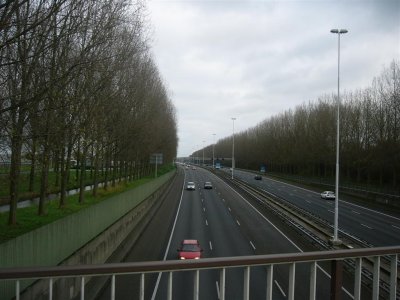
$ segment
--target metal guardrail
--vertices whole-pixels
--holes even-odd
[[[326,250],[331,249],[336,249],[328,242],[332,239],[333,225],[324,219],[298,206],[275,194],[250,185],[238,179],[234,179],[234,183],[240,188],[245,191],[262,204],[267,206],[277,213],[289,223],[297,227],[311,238],[316,243]],[[373,246],[360,238],[352,235],[340,229],[340,237],[343,242],[340,246],[347,248],[364,248]]]
[[[200,270],[215,269],[219,270],[219,292],[220,300],[224,300],[226,291],[225,282],[225,271],[229,268],[242,268],[244,273],[243,288],[243,300],[249,300],[250,272],[251,267],[265,266],[267,271],[267,299],[272,300],[272,293],[274,273],[274,266],[285,264],[289,266],[289,283],[288,300],[294,300],[295,292],[295,272],[297,263],[310,263],[310,280],[309,291],[311,300],[316,299],[317,282],[317,270],[318,262],[331,261],[331,299],[339,299],[342,286],[342,261],[350,259],[355,260],[354,279],[354,300],[361,300],[361,276],[363,268],[363,258],[372,256],[374,263],[372,290],[372,300],[380,300],[380,257],[385,256],[391,256],[391,269],[389,283],[389,295],[384,295],[385,299],[395,300],[397,296],[398,275],[397,263],[400,246],[394,247],[385,247],[362,249],[324,251],[297,253],[248,256],[216,258],[209,258],[198,260],[187,260],[183,261],[177,260],[127,263],[118,263],[98,265],[61,266],[51,267],[9,268],[0,270],[0,281],[15,281],[16,300],[20,300],[20,279],[42,279],[48,281],[48,299],[53,300],[53,287],[59,278],[74,277],[80,279],[80,288],[79,295],[81,300],[85,300],[85,279],[89,276],[100,276],[109,275],[111,279],[111,286],[110,299],[115,300],[116,277],[131,274],[140,274],[140,289],[137,296],[140,300],[144,300],[144,286],[145,274],[162,272],[168,274],[168,284],[167,299],[172,300],[173,273],[190,270],[194,272],[193,291],[193,299],[199,300],[199,284]]]
[[[339,230],[342,243],[334,246],[330,241],[332,237],[333,225],[316,215],[309,212],[279,196],[272,193],[249,184],[237,178],[233,179],[227,174],[215,174],[226,182],[252,198],[262,206],[268,208],[268,211],[273,213],[279,217],[282,221],[297,231],[321,250],[329,250],[361,248],[372,248],[373,246],[360,238],[352,235],[342,230]],[[373,276],[374,261],[371,259],[365,259],[362,275],[363,282],[372,282]],[[383,277],[387,278],[390,271],[391,258],[382,256],[380,260],[380,266]],[[354,269],[356,262],[353,260],[345,262],[346,269]],[[381,288],[388,292],[390,288],[385,280],[380,281]],[[398,297],[400,300],[400,293]]]
[[[366,184],[358,184],[346,182],[342,182],[340,188],[341,190],[345,190],[354,192],[358,192],[362,194],[374,194],[378,196],[394,198],[395,199],[400,200],[400,191],[392,188],[382,188],[377,186]],[[300,176],[284,174],[274,173],[269,172],[268,175],[272,176],[272,177],[300,182],[334,188],[333,180],[322,178],[315,178]]]

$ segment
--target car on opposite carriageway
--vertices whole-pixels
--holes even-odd
[[[335,193],[331,191],[325,191],[321,193],[321,198],[323,199],[330,200],[334,200],[335,198]]]

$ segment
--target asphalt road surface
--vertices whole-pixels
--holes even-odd
[[[392,246],[400,244],[400,217],[396,212],[390,213],[380,211],[361,206],[347,201],[339,200],[339,228],[377,247],[382,246]],[[321,199],[320,193],[275,180],[265,177],[261,181],[253,179],[255,174],[239,170],[235,170],[235,176],[251,184],[283,198],[288,201],[328,221],[332,224],[334,223],[334,201]],[[341,194],[338,198],[341,199]]]
[[[299,245],[282,232],[241,196],[220,179],[210,172],[199,168],[196,170],[180,168],[178,177],[173,183],[173,187],[141,238],[132,249],[125,261],[145,261],[166,259],[170,260],[177,259],[177,249],[183,239],[198,239],[203,249],[202,257],[215,257],[238,256],[260,254],[291,253],[303,251]],[[173,300],[193,299],[194,271],[179,271],[173,273]],[[205,270],[200,272],[200,299],[219,299],[219,270]],[[226,272],[226,299],[243,299],[243,288],[244,268],[228,268]],[[167,299],[167,274],[146,275],[145,299]],[[138,299],[139,295],[138,275],[117,276],[116,283],[116,299]],[[289,287],[289,265],[274,266],[273,289],[273,299],[287,299]],[[265,267],[253,267],[250,273],[250,299],[265,299],[267,274]],[[295,273],[296,278],[295,291],[296,299],[307,299],[309,295],[309,264],[296,264]],[[329,299],[330,287],[330,280],[326,266],[319,264],[317,274],[317,299]],[[97,299],[110,299],[110,290],[107,286]],[[192,191],[185,190],[185,186],[188,181],[196,182],[196,190]],[[205,181],[211,181],[214,189],[208,190],[202,189]],[[343,288],[343,299],[351,299],[350,293]]]

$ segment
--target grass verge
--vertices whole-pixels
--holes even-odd
[[[60,208],[58,200],[51,201],[46,204],[46,214],[42,216],[37,215],[38,206],[36,205],[24,208],[19,208],[17,211],[17,225],[8,225],[9,212],[0,213],[0,243],[4,242],[31,231],[81,210],[89,207],[122,192],[129,190],[146,183],[154,179],[153,177],[147,177],[127,183],[122,182],[113,187],[109,186],[107,190],[101,189],[98,190],[98,194],[95,198],[90,191],[85,192],[84,202],[79,204],[78,199],[79,195],[74,195],[67,197],[65,208]],[[174,168],[169,167],[162,170],[158,175],[164,174],[174,169]]]

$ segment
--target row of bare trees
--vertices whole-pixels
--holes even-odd
[[[356,183],[371,184],[392,189],[399,191],[400,185],[400,67],[399,61],[393,61],[390,66],[382,71],[381,75],[375,78],[369,88],[352,92],[344,92],[341,97],[340,118],[340,175],[342,180]],[[235,135],[235,161],[237,167],[259,169],[260,165],[265,164],[268,171],[307,176],[330,178],[334,178],[336,153],[336,124],[337,108],[336,95],[320,97],[316,103],[310,103],[302,105],[265,120],[253,128]],[[232,137],[228,137],[219,141],[215,146],[216,157],[231,157],[232,149]],[[207,153],[211,153],[212,149],[208,147]]]
[[[30,189],[32,189],[35,175],[40,174],[40,201],[38,215],[44,214],[49,181],[49,170],[56,170],[60,194],[60,207],[64,207],[72,161],[78,160],[79,172],[80,201],[84,200],[84,180],[88,164],[93,171],[94,195],[97,191],[100,169],[106,188],[109,181],[120,177],[135,178],[150,170],[149,160],[152,153],[163,153],[165,161],[172,161],[177,152],[177,135],[175,109],[149,50],[144,3],[125,0],[21,0],[17,1],[7,0],[0,5],[0,151],[4,161],[10,156],[10,202],[9,225],[17,222],[17,203],[20,195],[21,173],[21,162],[28,160],[30,164]]]

